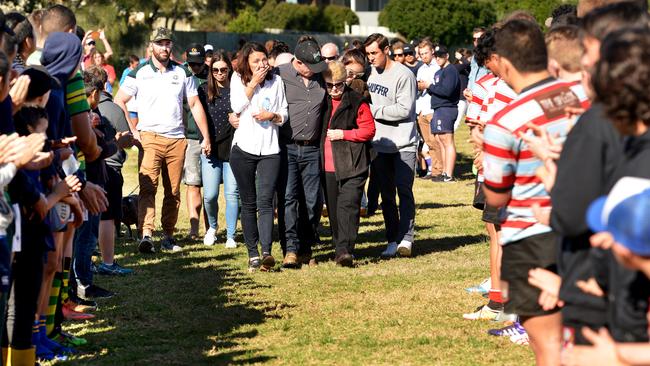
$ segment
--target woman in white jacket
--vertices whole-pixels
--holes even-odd
[[[241,220],[245,241],[249,256],[249,271],[269,271],[275,264],[275,260],[271,254],[273,219],[273,197],[280,168],[280,160],[278,140],[278,129],[288,118],[288,107],[285,95],[283,82],[279,76],[272,73],[268,61],[268,55],[263,45],[251,42],[244,45],[239,54],[237,68],[231,79],[231,108],[239,117],[239,124],[234,136],[230,159],[231,166],[239,189],[242,204],[241,213]],[[261,258],[258,249],[258,241],[262,248]]]

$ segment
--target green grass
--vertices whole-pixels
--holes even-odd
[[[68,330],[89,340],[89,345],[81,348],[82,353],[66,364],[129,365],[215,365],[238,364],[299,365],[448,365],[533,364],[532,352],[526,347],[516,346],[507,340],[488,336],[485,331],[495,324],[465,321],[460,316],[486,301],[479,296],[466,294],[463,289],[480,281],[488,275],[488,244],[479,211],[471,207],[473,182],[469,167],[467,130],[457,133],[461,180],[445,184],[417,180],[414,188],[417,202],[416,237],[413,259],[377,260],[384,247],[382,215],[362,220],[357,249],[357,268],[338,268],[329,260],[334,253],[329,243],[329,223],[323,218],[321,233],[325,245],[316,248],[315,254],[321,262],[316,268],[248,274],[245,248],[226,250],[222,244],[209,248],[199,243],[184,242],[183,252],[171,254],[140,255],[133,241],[121,240],[116,249],[120,263],[135,269],[136,275],[123,278],[96,277],[96,283],[117,292],[117,297],[100,302],[96,320],[68,325]],[[137,186],[136,154],[132,153],[125,170],[125,195]],[[187,212],[183,203],[178,226],[180,238],[186,236],[188,227]],[[274,245],[273,254],[281,259],[280,245]],[[226,234],[220,229],[218,243],[223,244]],[[219,228],[226,228],[222,213]]]

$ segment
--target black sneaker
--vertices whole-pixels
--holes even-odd
[[[443,178],[443,182],[455,182],[455,179],[451,176],[444,175],[446,176]]]
[[[181,251],[182,248],[176,243],[176,240],[172,237],[167,237],[162,240],[161,245],[161,250],[166,251],[176,252]]]
[[[155,253],[154,244],[152,238],[149,236],[144,236],[140,241],[138,247],[139,252],[148,254]]]
[[[434,182],[445,182],[445,179],[449,177],[443,172],[442,174],[434,176],[430,179]]]
[[[69,298],[71,301],[79,305],[90,308],[89,309],[89,310],[94,311],[97,309],[97,305],[96,301],[83,299],[74,294],[71,294]]]
[[[249,264],[248,271],[250,272],[254,272],[259,270],[261,266],[261,262],[258,256],[253,258],[249,259]]]
[[[95,299],[103,299],[112,298],[115,294],[114,292],[107,290],[93,284],[89,286],[78,286],[78,291],[77,295],[81,298],[86,300]]]
[[[344,267],[350,267],[350,268],[354,267],[354,257],[350,254],[346,253],[340,255],[336,257],[335,261],[337,265]]]

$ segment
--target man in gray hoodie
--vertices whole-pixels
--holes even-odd
[[[412,188],[414,179],[417,149],[415,102],[417,89],[415,76],[408,68],[388,58],[389,50],[388,39],[383,35],[376,33],[369,36],[363,44],[372,70],[368,80],[368,87],[371,97],[371,110],[376,122],[376,133],[373,140],[373,148],[378,154],[371,167],[380,178],[380,183],[382,202],[382,210],[385,222],[388,245],[382,256],[391,257],[398,253],[402,256],[411,256],[414,233],[415,202]],[[396,190],[399,197],[399,211],[395,199]]]

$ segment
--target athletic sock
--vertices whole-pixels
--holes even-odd
[[[490,289],[488,294],[489,304],[488,302],[488,307],[494,310],[497,310],[502,311],[504,307],[501,291],[500,290]]]
[[[61,353],[68,353],[73,351],[50,339],[47,336],[45,321],[45,317],[40,315],[39,323],[40,343],[48,348],[52,351],[58,354]]]
[[[55,317],[56,309],[58,302],[60,294],[63,274],[60,272],[56,272],[52,283],[52,287],[50,293],[47,311],[45,324],[46,328],[46,334],[50,334],[54,328],[55,324]]]
[[[72,259],[71,257],[66,257],[64,258],[63,267],[63,272],[61,292],[61,303],[66,303],[64,302],[68,299],[70,271],[71,267]]]

